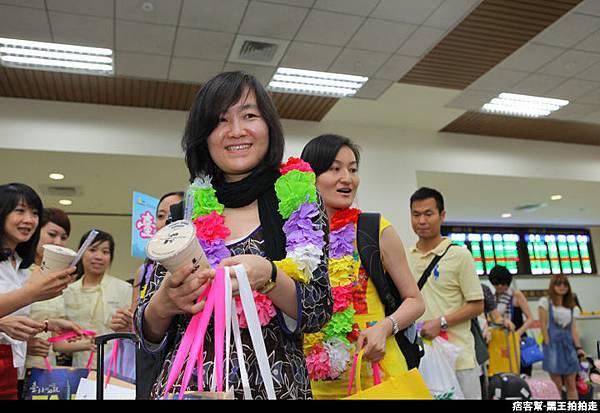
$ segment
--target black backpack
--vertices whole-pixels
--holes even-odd
[[[360,213],[357,226],[357,245],[362,265],[371,279],[385,308],[386,317],[395,312],[402,302],[402,300],[395,285],[390,277],[385,271],[382,263],[379,242],[380,214],[374,213]],[[417,335],[415,327],[413,323],[412,325],[398,332],[395,337],[409,369],[418,368],[420,361],[424,354],[424,348],[421,338]]]

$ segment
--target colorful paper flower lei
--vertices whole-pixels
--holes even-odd
[[[311,380],[333,380],[341,376],[349,366],[351,359],[352,344],[358,337],[359,331],[358,326],[354,321],[355,308],[354,303],[355,288],[358,282],[358,278],[360,265],[356,242],[356,227],[360,210],[349,208],[338,212],[330,219],[329,275],[334,303],[333,316],[320,332],[311,334],[306,334],[304,340],[304,351],[306,355],[307,366]]]
[[[282,175],[274,184],[279,204],[279,210],[283,218],[287,220],[284,225],[283,230],[286,236],[286,258],[274,263],[291,278],[303,283],[310,282],[313,272],[321,262],[322,250],[325,244],[323,231],[315,227],[312,220],[319,212],[316,202],[316,177],[309,164],[298,158],[291,158],[279,168]],[[224,259],[232,255],[224,242],[231,232],[225,225],[223,213],[224,205],[219,202],[209,176],[204,175],[196,178],[190,187],[186,199],[192,201],[191,218],[196,228],[197,237],[211,266],[215,267]],[[276,314],[272,301],[265,295],[253,292],[259,315],[261,325],[267,325]],[[247,326],[241,305],[237,305],[237,311],[240,316],[240,327],[246,328]]]

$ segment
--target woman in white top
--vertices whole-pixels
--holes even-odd
[[[36,251],[34,264],[29,268],[32,272],[39,268],[42,262],[44,251],[43,245],[55,245],[64,247],[69,239],[71,226],[68,216],[63,210],[55,208],[44,208],[40,218],[40,236]],[[51,365],[56,366],[56,356],[47,340],[52,335],[48,333],[42,333],[28,341],[27,346],[27,352],[26,367],[29,368],[35,367],[40,368],[45,368],[44,357],[47,357],[48,361]],[[53,299],[39,302],[32,304],[30,316],[33,320],[40,321],[47,319],[62,319],[66,317],[64,307],[64,303],[62,295]]]
[[[566,385],[567,399],[572,400],[578,400],[578,393],[576,387],[576,375],[579,370],[578,358],[586,355],[582,349],[573,314],[575,303],[567,275],[553,275],[551,278],[547,297],[542,297],[538,305],[539,315],[544,341],[543,350],[544,354],[543,369],[548,372],[560,392]]]
[[[100,231],[91,245],[84,253],[82,259],[78,266],[78,273],[81,277],[66,289],[63,296],[67,318],[72,321],[76,322],[86,329],[94,331],[99,335],[117,331],[132,331],[132,313],[130,309],[132,298],[132,286],[124,281],[112,276],[107,273],[114,256],[115,243],[113,237],[108,232]],[[53,346],[57,351],[66,352],[73,352],[73,367],[80,368],[85,367],[95,346],[91,340],[83,340],[76,343],[65,343],[60,346]],[[90,232],[83,234],[80,242],[81,246]],[[108,354],[112,347],[112,343],[106,346],[105,350]],[[93,367],[97,360],[93,357]]]
[[[39,213],[43,208],[41,200],[32,188],[23,184],[14,183],[0,186],[0,318],[0,352],[0,399],[17,399],[17,380],[24,377],[24,368],[27,345],[25,341],[42,331],[78,328],[70,323],[62,323],[51,320],[36,322],[29,318],[29,306],[32,302],[57,296],[73,279],[69,276],[74,272],[74,268],[55,273],[41,275],[38,271],[30,278],[27,269],[33,262],[40,232],[39,223]]]

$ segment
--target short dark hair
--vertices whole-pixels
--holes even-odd
[[[109,242],[110,259],[111,265],[114,259],[115,243],[114,239],[110,233],[100,230],[95,230],[99,232],[94,239],[90,247],[97,245],[105,241]],[[80,260],[77,265],[77,270],[78,278],[81,278],[84,272],[83,264],[83,260]],[[81,247],[92,230],[90,230],[83,234],[80,240],[78,248]]]
[[[43,204],[37,193],[30,186],[20,183],[11,183],[9,184],[0,185],[0,247],[4,248],[3,245],[5,241],[5,224],[7,216],[17,207],[19,203],[23,203],[41,215],[43,208]],[[35,261],[36,250],[40,235],[41,225],[38,224],[33,234],[28,241],[18,244],[16,250],[22,261],[19,267],[22,269],[27,268]]]
[[[182,198],[182,200],[185,196],[185,193],[182,191],[177,191],[173,192],[170,192],[163,195],[160,199],[157,206],[158,209],[158,205],[166,198],[172,196],[178,196]]]
[[[185,159],[190,175],[190,183],[201,173],[209,174],[217,183],[224,179],[223,173],[211,158],[208,148],[207,141],[208,137],[217,126],[221,115],[230,107],[238,102],[246,90],[254,92],[259,110],[269,129],[269,149],[261,164],[274,169],[278,169],[283,158],[285,144],[279,114],[267,91],[255,77],[245,72],[238,71],[222,73],[214,77],[202,86],[195,98],[190,110],[182,142],[182,147],[185,154]]]
[[[306,144],[302,151],[301,158],[310,164],[317,177],[318,176],[329,169],[335,160],[338,153],[342,147],[346,146],[353,151],[358,166],[360,159],[360,147],[347,137],[333,134],[324,134],[314,138]]]
[[[513,276],[506,267],[499,265],[495,265],[489,273],[488,277],[492,285],[510,285],[512,282]]]
[[[444,199],[441,193],[435,189],[426,187],[422,187],[413,193],[410,199],[410,206],[412,209],[412,206],[415,201],[419,201],[431,198],[435,198],[437,208],[439,213],[442,213],[444,210]]]
[[[56,208],[44,208],[41,216],[40,223],[40,228],[43,228],[47,223],[51,222],[59,226],[65,230],[67,236],[70,236],[71,225],[67,214],[63,210]]]

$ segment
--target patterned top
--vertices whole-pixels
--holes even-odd
[[[327,252],[324,251],[323,258],[308,284],[296,283],[298,310],[297,322],[277,309],[277,317],[273,317],[268,325],[261,327],[273,377],[275,391],[277,399],[311,399],[312,394],[303,351],[303,333],[317,332],[331,319],[333,303],[327,273]],[[144,339],[141,333],[144,309],[159,286],[166,272],[164,267],[157,265],[151,280],[145,297],[136,314],[136,329],[142,340],[142,345],[147,352],[164,352],[166,356],[164,364],[151,392],[151,398],[163,398],[170,368],[191,317],[187,315],[174,317],[166,337],[158,347]],[[267,399],[266,391],[262,382],[248,329],[241,329],[241,336],[252,395],[253,399]],[[233,255],[249,254],[265,256],[263,231],[261,226],[246,238],[227,246]],[[204,345],[204,390],[208,392],[214,366],[214,331],[212,321],[208,328]],[[236,398],[243,399],[243,392],[235,345],[231,344],[229,384],[233,387]],[[328,233],[328,222],[320,198],[318,202],[320,214],[313,219],[317,227]],[[187,390],[197,390],[197,379],[193,377]],[[183,377],[183,370],[174,385],[175,394],[178,390]]]

